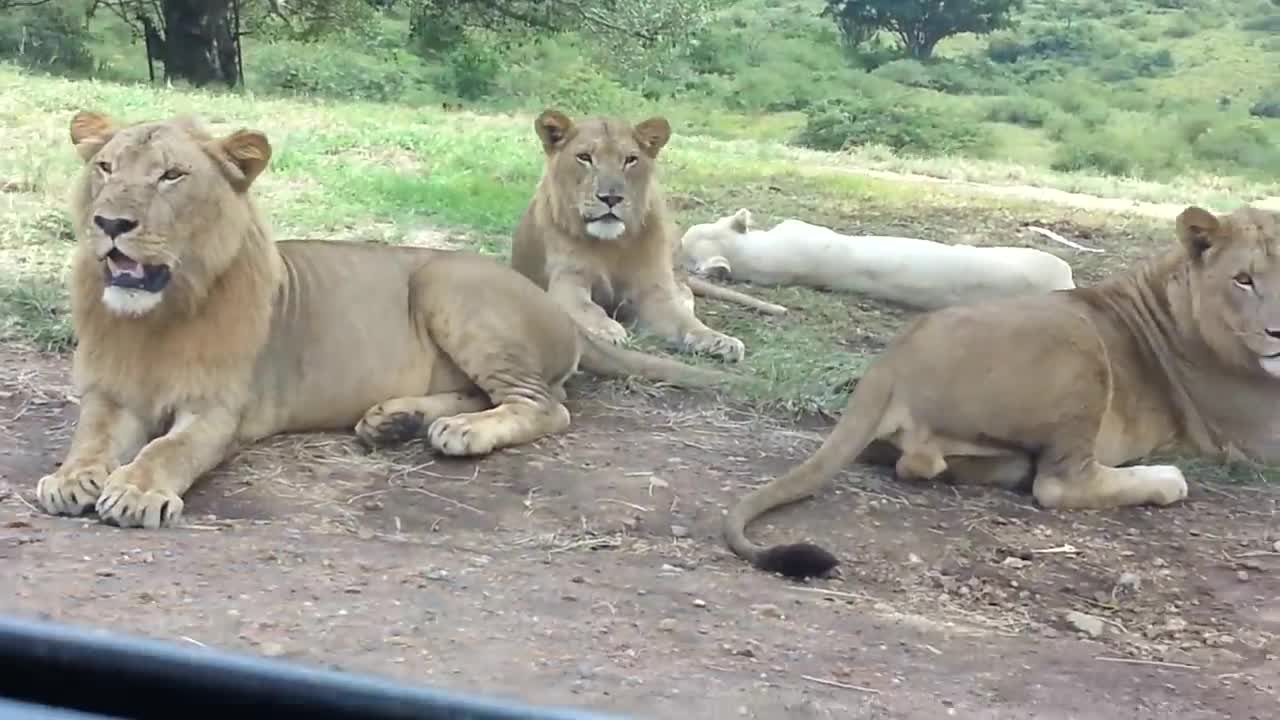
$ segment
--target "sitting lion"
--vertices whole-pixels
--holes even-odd
[[[71,305],[78,341],[73,372],[82,397],[78,422],[65,462],[37,485],[38,502],[52,514],[80,514],[92,506],[105,523],[153,528],[173,523],[183,510],[183,496],[194,481],[228,457],[234,446],[281,432],[350,429],[375,445],[425,434],[432,446],[447,455],[477,455],[563,431],[570,424],[563,385],[581,361],[588,370],[689,384],[720,382],[734,376],[626,350],[588,338],[547,294],[501,262],[469,253],[346,242],[274,241],[248,195],[250,185],[267,166],[272,150],[264,134],[245,130],[217,139],[184,119],[119,127],[103,115],[81,111],[71,122],[71,139],[86,165],[73,191],[72,214],[79,238],[71,275]]]
[[[590,333],[614,343],[626,341],[627,329],[610,315],[619,312],[634,316],[640,325],[684,350],[703,353],[734,362],[742,359],[746,348],[741,340],[707,327],[695,316],[691,290],[776,314],[786,309],[697,279],[678,279],[675,273],[675,231],[655,175],[657,156],[672,135],[669,123],[662,117],[650,118],[633,127],[620,120],[592,118],[576,124],[559,111],[545,110],[534,122],[546,156],[545,170],[513,239],[512,267],[544,288]]]
[[[917,318],[891,344],[857,383],[843,416],[822,446],[796,469],[744,497],[726,516],[723,535],[734,552],[758,568],[797,577],[823,574],[837,563],[832,555],[808,543],[761,548],[744,537],[745,525],[766,511],[814,495],[846,462],[875,455],[896,460],[896,475],[912,480],[948,475],[956,481],[1029,487],[1041,506],[1060,509],[1111,508],[1141,504],[1167,505],[1185,499],[1188,489],[1183,473],[1172,465],[1125,465],[1152,453],[1185,446],[1202,453],[1239,453],[1269,462],[1280,457],[1280,214],[1246,207],[1222,218],[1192,206],[1175,220],[1181,246],[1095,286],[944,309]]]

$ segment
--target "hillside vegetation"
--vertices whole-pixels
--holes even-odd
[[[571,112],[666,113],[682,133],[778,142],[821,150],[847,150],[871,163],[944,175],[962,172],[996,181],[1010,164],[1030,169],[1019,180],[1066,174],[1192,182],[1235,191],[1250,186],[1267,192],[1280,167],[1280,83],[1269,70],[1280,62],[1280,5],[1270,0],[1029,0],[1013,15],[1014,27],[983,36],[959,35],[943,40],[930,62],[909,59],[883,34],[850,50],[830,18],[820,16],[824,0],[724,0],[705,3],[710,10],[690,36],[656,50],[622,52],[619,43],[568,33],[469,31],[446,49],[430,48],[411,32],[409,11],[399,5],[309,41],[251,34],[243,42],[245,85],[249,92],[424,106],[461,103],[474,112],[530,112],[553,105]],[[69,0],[28,10],[10,10],[0,24],[0,52],[32,67],[114,81],[146,81],[145,51],[126,26],[100,9],[86,29],[83,0]]]

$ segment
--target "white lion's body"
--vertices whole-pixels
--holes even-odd
[[[851,291],[925,310],[989,299],[1075,288],[1070,265],[1054,255],[1034,248],[954,245],[907,237],[842,234],[822,226],[788,218],[767,231],[752,229],[750,211],[743,209],[716,222],[691,226],[681,241],[682,260],[693,273],[764,285],[796,285],[828,290]]]

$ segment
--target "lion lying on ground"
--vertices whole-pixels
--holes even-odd
[[[64,463],[36,487],[39,503],[52,514],[79,514],[94,506],[103,522],[156,528],[176,521],[192,482],[227,458],[235,446],[280,432],[351,429],[372,445],[425,435],[435,449],[449,455],[479,455],[565,430],[570,425],[563,384],[579,367],[608,374],[636,375],[683,384],[718,383],[734,376],[626,350],[585,337],[569,316],[537,286],[496,260],[468,253],[348,242],[296,241],[274,242],[247,193],[269,161],[272,147],[261,133],[244,130],[216,139],[185,119],[118,127],[106,116],[82,111],[71,122],[71,139],[85,163],[71,202],[79,243],[73,259],[70,301],[78,340],[73,373],[82,396],[79,419]]]
[[[650,118],[633,127],[618,119],[592,118],[576,124],[559,111],[545,110],[534,122],[546,156],[545,170],[513,239],[512,266],[550,293],[588,332],[614,343],[625,342],[628,330],[610,315],[617,313],[633,316],[640,326],[683,349],[735,362],[744,358],[745,345],[738,339],[705,326],[695,315],[690,290],[772,313],[786,312],[784,308],[700,280],[677,278],[674,268],[675,231],[655,175],[656,158],[671,136],[670,124],[662,117]]]
[[[875,454],[896,459],[896,475],[906,479],[929,479],[947,475],[957,481],[1029,488],[1042,507],[1063,509],[1112,508],[1142,504],[1168,505],[1186,498],[1188,487],[1182,472],[1173,465],[1122,465],[1179,445],[1204,453],[1240,453],[1270,462],[1280,455],[1280,214],[1246,207],[1222,218],[1192,206],[1175,220],[1181,247],[1096,286],[945,309],[915,319],[870,367],[855,387],[842,418],[820,448],[800,466],[743,498],[726,516],[723,535],[734,552],[758,568],[797,577],[823,574],[837,563],[833,556],[809,543],[763,548],[745,538],[745,525],[766,511],[813,495],[850,460]]]
[[[822,290],[852,291],[918,309],[932,310],[959,304],[1075,287],[1070,265],[1055,255],[1034,248],[954,245],[913,238],[885,236],[848,236],[820,226],[792,219],[782,221],[769,230],[753,230],[751,212],[744,208],[715,222],[691,226],[680,241],[681,264],[692,272],[724,281],[735,280],[765,285],[800,285]]]

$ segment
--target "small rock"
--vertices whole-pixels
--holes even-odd
[[[1140,576],[1132,572],[1125,572],[1121,574],[1116,583],[1117,588],[1126,591],[1134,592],[1138,591],[1141,585],[1141,580]]]
[[[704,600],[695,598],[692,602],[693,606],[699,608],[706,608],[707,604]]]
[[[581,584],[585,582],[585,578],[580,575],[571,577],[571,582],[577,584]]]
[[[907,557],[907,562],[910,564],[919,564],[923,562],[920,556],[915,553],[909,553]]]
[[[100,569],[95,571],[95,575],[99,577],[113,577],[115,574],[115,572],[109,569]]]
[[[1031,565],[1031,563],[1018,557],[1011,556],[1007,557],[1001,562],[1001,566],[1016,569],[1021,569]]]
[[[1168,633],[1176,633],[1185,631],[1188,625],[1186,621],[1180,618],[1174,617],[1167,620],[1164,626],[1164,631]]]
[[[1280,552],[1280,540],[1278,540],[1274,542],[1272,547],[1275,552]]]
[[[686,526],[678,525],[672,525],[670,528],[672,536],[678,538],[685,538],[689,536],[690,532]]]
[[[777,605],[769,603],[753,605],[750,609],[755,613],[767,617],[780,619],[784,617],[783,613]]]
[[[673,632],[677,626],[677,621],[673,618],[664,618],[658,622],[658,629],[663,632]]]
[[[367,500],[363,505],[364,509],[368,511],[378,511],[383,509],[383,503],[377,500]]]
[[[1077,611],[1070,611],[1065,614],[1065,620],[1073,629],[1086,634],[1092,637],[1098,637],[1105,632],[1105,623],[1100,617]]]
[[[1151,562],[1152,566],[1159,568],[1166,567],[1166,561],[1160,558],[1154,558]]]
[[[1236,572],[1237,579],[1241,582],[1248,582],[1250,579],[1249,571],[1241,569]]]

